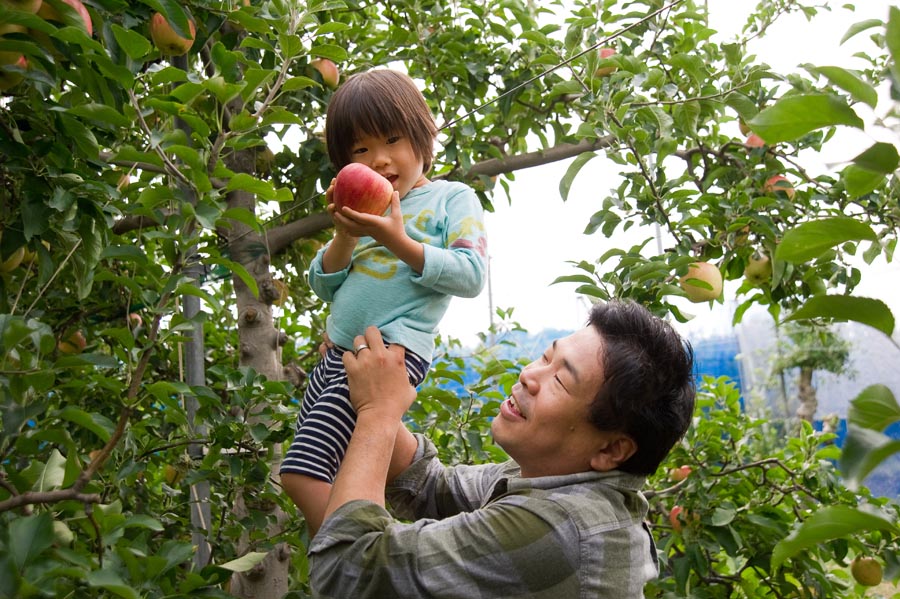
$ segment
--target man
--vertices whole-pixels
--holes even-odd
[[[385,347],[379,331],[371,326],[344,357],[358,423],[325,508],[321,525],[309,548],[311,585],[315,596],[340,598],[453,597],[639,598],[646,581],[658,575],[654,541],[644,522],[648,506],[639,489],[689,427],[694,405],[693,351],[668,324],[633,302],[612,302],[593,306],[587,327],[554,342],[539,359],[526,367],[492,423],[492,436],[513,460],[502,464],[447,468],[438,462],[434,446],[423,436],[410,434],[400,420],[417,395],[407,379],[402,347]],[[385,511],[385,483],[388,496],[399,521]]]

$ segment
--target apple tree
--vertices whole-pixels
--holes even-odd
[[[354,1],[214,0],[194,1],[0,0],[0,494],[0,597],[113,595],[278,597],[307,592],[305,526],[279,489],[275,468],[283,445],[290,439],[306,370],[313,364],[327,309],[304,285],[304,269],[330,232],[322,192],[334,175],[322,142],[323,113],[334,87],[354,72],[385,66],[404,68],[417,79],[442,128],[432,177],[463,179],[475,187],[487,209],[519,169],[574,158],[560,188],[562,198],[590,160],[610,160],[623,170],[586,228],[604,236],[641,224],[660,224],[672,243],[656,254],[644,243],[578,261],[578,274],[559,277],[593,298],[632,297],[659,313],[685,319],[671,298],[687,294],[678,284],[695,262],[713,263],[726,280],[740,279],[753,258],[771,257],[771,278],[756,276],[740,288],[744,309],[762,303],[776,318],[860,320],[891,334],[894,320],[882,303],[852,295],[862,275],[851,258],[892,257],[897,232],[896,147],[879,141],[838,172],[807,173],[799,154],[821,150],[837,127],[862,125],[854,105],[878,107],[877,86],[895,76],[899,17],[858,25],[849,34],[871,32],[875,49],[856,71],[809,64],[804,75],[779,75],[747,54],[745,43],[786,12],[819,10],[799,0],[761,4],[752,14],[742,41],[714,43],[704,5],[691,1],[499,3],[400,0],[386,5]],[[729,445],[711,445],[706,455],[684,448],[709,484],[690,488],[711,505],[718,493],[746,511],[747,525],[766,526],[764,496],[735,495],[778,491],[785,504],[765,542],[774,544],[828,501],[850,506],[859,496],[812,470],[818,441],[811,435],[797,441],[787,469],[804,474],[785,487],[783,474],[749,467],[774,448],[762,442],[726,466],[736,473],[753,471],[773,484],[720,484]],[[432,383],[423,387],[410,423],[431,433],[449,458],[477,461],[502,457],[485,435],[491,408],[513,382],[519,363],[497,360],[483,347],[479,377],[461,398]],[[782,592],[810,562],[826,584],[834,562],[849,554],[836,544],[823,549],[794,544],[776,559],[753,562],[754,576]],[[678,559],[678,540],[663,546],[679,573],[673,592],[714,584],[728,559]],[[750,558],[754,543],[726,543],[721,530],[708,528],[704,555],[714,556],[711,538],[731,560]],[[846,548],[892,547],[880,520]],[[461,379],[461,360],[441,354],[430,383]],[[709,381],[710,408],[727,410],[732,393]],[[722,527],[723,514],[691,506],[701,523]],[[843,510],[837,520],[859,525],[860,512]],[[695,443],[717,437],[698,425]],[[777,174],[793,184],[766,185]],[[739,121],[753,133],[737,136]]]

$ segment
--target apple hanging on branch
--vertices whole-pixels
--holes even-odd
[[[80,0],[61,0],[57,4],[64,3],[73,9],[79,16],[84,29],[89,37],[93,35],[93,27],[91,18],[87,9]],[[48,1],[42,1],[36,14],[46,20],[64,24],[68,24],[61,14],[60,10]]]
[[[594,73],[594,77],[604,77],[608,76],[617,70],[617,66],[604,66],[596,69]],[[598,55],[601,60],[606,59],[616,54],[616,49],[609,47],[599,48]]]
[[[723,288],[723,279],[718,267],[708,262],[697,262],[690,265],[688,271],[679,281],[680,286],[691,302],[696,303],[717,299],[721,296]]]
[[[196,35],[196,29],[192,20],[188,19],[190,37],[186,38],[179,35],[168,22],[165,16],[158,12],[152,16],[150,24],[150,35],[155,45],[162,55],[171,56],[180,56],[188,52],[192,46]]]
[[[852,560],[850,569],[853,577],[858,583],[864,586],[876,586],[882,582],[883,576],[883,569],[881,565],[875,558],[869,557],[857,557]]]
[[[0,4],[11,10],[16,10],[25,12],[35,14],[41,6],[43,0],[0,0]]]
[[[767,193],[774,193],[780,191],[786,194],[789,200],[794,198],[795,191],[789,180],[784,175],[776,175],[768,178],[764,186],[764,191]]]
[[[390,181],[369,167],[361,163],[350,163],[342,168],[337,175],[334,186],[332,199],[338,212],[345,206],[356,211],[380,216],[386,211],[390,204],[393,192],[393,187]]]
[[[334,89],[338,86],[340,78],[340,73],[335,63],[329,59],[325,58],[316,58],[310,62],[310,66],[320,73],[323,83],[329,88]]]
[[[771,278],[773,270],[771,260],[767,255],[758,251],[749,257],[748,261],[743,273],[746,280],[755,286],[759,286],[768,282]]]

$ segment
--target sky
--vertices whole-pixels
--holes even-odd
[[[584,228],[609,190],[618,186],[617,166],[599,156],[590,161],[575,180],[567,202],[563,202],[557,189],[569,161],[517,171],[508,191],[512,205],[502,191],[494,193],[495,211],[485,215],[489,241],[490,283],[476,299],[454,298],[439,330],[471,346],[478,342],[477,334],[488,329],[493,308],[513,309],[512,319],[534,334],[546,329],[574,330],[584,325],[589,302],[575,293],[575,283],[550,284],[558,276],[582,273],[568,262],[595,259],[614,246],[627,248],[654,231],[612,238],[583,234]],[[870,17],[886,20],[891,2],[884,0],[861,0],[853,13],[839,7],[819,14],[810,23],[801,15],[791,15],[776,23],[763,39],[751,44],[751,51],[780,74],[796,70],[799,64],[861,66],[852,55],[857,50],[875,51],[864,32],[841,46],[837,45],[850,25]],[[890,281],[900,281],[900,265],[881,262],[863,268],[863,282],[853,295],[879,298],[887,303],[896,316],[900,316],[900,295],[890,289]],[[730,326],[730,304],[689,304],[686,299],[678,307],[695,318],[686,325],[678,325],[686,332],[700,335]],[[713,28],[720,32],[718,38],[726,41],[735,38],[753,1],[708,0]],[[898,142],[889,132],[874,132],[868,126],[866,134],[840,127],[837,140],[827,145],[838,153],[824,158],[839,165],[878,140]],[[887,113],[888,99],[881,97],[875,114]],[[725,297],[733,297],[737,282],[726,282]],[[827,168],[820,164],[818,171],[813,164],[813,174]],[[860,113],[868,122],[874,115]]]

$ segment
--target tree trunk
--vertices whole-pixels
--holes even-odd
[[[239,365],[249,367],[271,380],[284,380],[286,376],[281,361],[281,347],[287,339],[275,328],[272,313],[272,303],[280,297],[280,290],[275,286],[270,270],[270,254],[264,239],[255,231],[240,222],[231,221],[231,228],[223,228],[220,232],[228,242],[230,258],[244,266],[256,282],[259,290],[258,298],[238,276],[233,276],[237,313],[239,344]],[[235,596],[247,599],[280,599],[288,592],[290,547],[283,542],[269,552],[265,559],[249,571],[232,577],[230,593]],[[246,192],[230,192],[228,196],[228,208],[242,207],[255,214],[255,196]],[[230,167],[237,172],[253,172],[255,156],[251,150],[238,153]],[[273,528],[268,531],[270,537],[278,533],[289,516],[274,504],[270,506],[254,506],[254,509],[268,509],[274,521]],[[235,502],[235,513],[241,516],[247,513],[246,498],[239,489]],[[249,535],[244,535],[238,545],[238,556],[255,550],[249,540]],[[281,456],[276,454],[271,472],[277,472]],[[255,421],[253,414],[247,414],[247,422],[251,424]]]
[[[800,369],[800,374],[798,382],[799,387],[798,392],[800,403],[796,413],[797,417],[812,423],[817,409],[817,398],[815,389],[812,384],[813,368],[808,366],[802,366]]]

